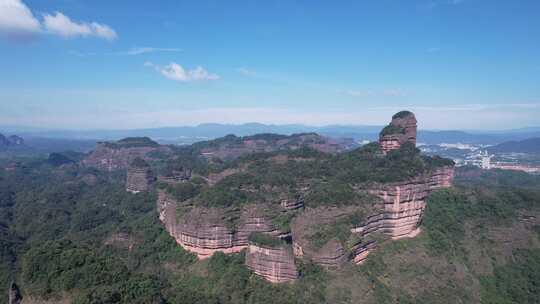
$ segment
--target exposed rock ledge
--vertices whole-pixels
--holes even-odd
[[[294,260],[294,256],[290,248],[283,246],[275,248],[269,248],[261,245],[249,244],[246,253],[246,266],[256,274],[271,282],[277,283],[289,282],[298,279],[298,272]]]
[[[177,243],[187,250],[196,254],[200,260],[210,257],[214,253],[218,251],[225,253],[235,253],[247,248],[249,235],[254,232],[259,232],[277,236],[282,233],[275,228],[270,219],[266,218],[263,214],[264,213],[258,206],[250,205],[238,211],[240,215],[236,223],[232,225],[229,219],[232,216],[227,214],[225,210],[214,208],[193,207],[177,220],[176,210],[177,202],[164,191],[159,191],[157,204],[161,221],[163,222],[167,230],[175,239]],[[234,230],[232,226],[236,226]]]

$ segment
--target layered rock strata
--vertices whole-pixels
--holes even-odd
[[[126,189],[128,192],[135,193],[150,191],[155,183],[156,179],[149,165],[144,161],[139,159],[139,163],[130,167],[127,172],[126,185]]]
[[[348,253],[342,243],[335,238],[330,238],[326,241],[321,241],[321,230],[323,235],[332,235],[333,227],[340,225],[340,221],[346,217],[354,214],[367,206],[350,206],[348,207],[340,207],[307,209],[295,218],[291,225],[292,231],[293,250],[296,257],[309,260],[319,265],[327,267],[339,267],[345,263],[348,259]]]
[[[399,149],[404,143],[409,142],[416,145],[417,129],[417,121],[413,113],[408,111],[397,112],[393,117],[390,124],[381,131],[379,139],[379,143],[382,150],[385,153],[392,150]]]
[[[96,149],[90,153],[87,157],[82,160],[81,164],[85,166],[92,167],[108,171],[127,169],[136,158],[140,158],[148,161],[152,159],[152,154],[171,154],[171,149],[166,146],[161,146],[147,138],[142,138],[138,141],[134,140],[128,138],[117,142],[101,142],[97,143]]]
[[[426,206],[426,200],[429,194],[434,190],[451,186],[454,174],[454,167],[443,167],[436,170],[431,173],[422,175],[409,181],[376,185],[366,189],[369,193],[379,197],[384,201],[384,208],[379,214],[375,214],[369,217],[367,221],[361,226],[353,229],[353,232],[364,235],[370,232],[379,231],[386,233],[395,239],[409,236],[414,236],[418,233],[417,229]]]
[[[283,246],[273,248],[250,243],[247,248],[245,265],[256,274],[273,283],[281,283],[293,281],[298,278],[298,272],[294,260],[294,256],[290,248]]]
[[[158,208],[160,219],[164,224],[167,230],[175,239],[177,243],[187,250],[196,254],[200,260],[210,257],[214,253],[218,251],[226,253],[235,253],[247,248],[249,235],[255,232],[259,232],[277,236],[281,234],[257,206],[247,206],[238,211],[230,211],[236,214],[228,214],[227,210],[216,208],[210,208],[196,207],[192,208],[178,218],[177,217],[177,205],[179,204],[164,191],[158,191]],[[235,223],[230,223],[234,218],[238,212],[238,218]]]
[[[352,262],[356,264],[362,264],[367,258],[371,251],[375,250],[377,246],[376,241],[374,240],[369,240],[371,241],[361,242],[354,246],[353,250],[352,251]]]
[[[299,209],[304,207],[304,200],[303,198],[300,198],[296,199],[282,199],[280,202],[281,207],[286,210],[294,210]]]
[[[158,178],[159,181],[170,184],[176,184],[184,182],[190,180],[192,176],[192,170],[190,169],[182,169],[180,170],[173,170],[167,174],[161,175]]]

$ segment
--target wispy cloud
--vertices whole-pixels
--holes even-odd
[[[178,48],[167,48],[147,47],[134,47],[126,51],[121,52],[117,52],[116,54],[121,55],[130,55],[130,56],[156,52],[182,52],[182,49]]]
[[[0,0],[0,32],[7,33],[8,36],[15,36],[34,35],[40,33],[47,33],[57,35],[65,38],[84,37],[88,37],[92,36],[109,40],[113,40],[117,39],[118,35],[112,28],[107,25],[95,22],[79,22],[71,20],[69,17],[60,12],[56,12],[53,14],[44,14],[42,23],[35,17],[29,7],[24,4],[21,0]]]
[[[106,25],[93,22],[89,23],[72,21],[69,17],[57,11],[54,15],[45,14],[43,24],[47,31],[65,38],[82,37],[94,36],[108,40],[114,40],[118,37],[116,33],[113,29]]]
[[[437,47],[430,47],[432,48],[428,48],[426,51],[429,53],[436,53],[441,51],[441,48]]]
[[[145,62],[144,66],[153,68],[165,77],[169,79],[181,82],[204,81],[216,80],[220,78],[218,75],[209,72],[201,66],[197,66],[196,68],[192,69],[185,69],[180,65],[172,61],[169,65],[164,66],[160,66],[152,63],[153,62]]]
[[[240,67],[236,69],[237,72],[245,76],[252,77],[257,76],[257,72],[251,69],[244,67]]]

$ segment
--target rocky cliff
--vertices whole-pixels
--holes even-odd
[[[128,138],[115,142],[99,142],[96,147],[96,149],[80,162],[85,166],[94,167],[104,170],[111,171],[122,169],[127,169],[133,160],[137,158],[141,158],[148,161],[153,159],[152,154],[164,154],[166,155],[171,153],[171,149],[165,146],[161,146],[148,138]]]
[[[326,137],[313,133],[304,133],[302,134],[294,134],[289,136],[272,134],[260,134],[251,136],[239,137],[232,135],[206,142],[199,143],[195,145],[200,151],[203,156],[209,158],[230,159],[234,159],[246,154],[253,153],[270,152],[282,150],[296,150],[306,146],[316,150],[327,153],[338,153],[349,149],[355,145],[354,141],[350,140],[338,140]]]
[[[429,194],[434,190],[451,186],[454,174],[454,167],[443,167],[430,173],[424,174],[408,181],[394,183],[356,186],[358,188],[365,189],[371,194],[376,195],[384,201],[384,208],[380,213],[372,215],[362,226],[355,228],[354,232],[363,233],[380,230],[394,238],[398,238],[416,235],[418,232],[417,227],[426,206],[426,200]]]
[[[392,150],[399,149],[404,143],[409,142],[416,145],[417,127],[417,121],[413,113],[408,111],[402,111],[393,115],[391,123],[380,132],[379,143],[383,152],[386,153]]]
[[[312,152],[304,154],[287,150],[226,162],[215,162],[216,167],[226,164],[221,171],[209,174],[201,193],[183,202],[177,202],[161,189],[158,196],[158,211],[167,230],[183,248],[196,254],[202,260],[216,252],[233,253],[246,249],[246,265],[255,273],[272,282],[292,281],[297,276],[293,261],[296,257],[327,267],[340,267],[349,262],[360,264],[384,240],[415,236],[420,232],[419,227],[429,194],[435,190],[451,186],[454,173],[453,163],[448,160],[423,156],[414,146],[416,142],[416,120],[413,113],[404,111],[394,115],[389,126],[382,131],[380,143],[337,155]],[[293,143],[290,137],[264,135],[247,138],[230,137],[224,142],[206,143],[202,146],[219,152],[233,141],[233,151],[258,151],[268,146],[263,141],[270,140],[278,147],[297,148],[306,143],[317,145],[316,140],[308,135]],[[272,246],[255,242],[251,238],[257,234],[285,239],[290,243],[283,246]],[[404,146],[398,153],[386,153]]]
[[[12,282],[9,289],[8,302],[8,304],[18,304],[22,303],[22,300],[23,298],[20,292],[19,288],[16,283]]]
[[[144,192],[151,190],[156,180],[151,168],[147,162],[140,158],[136,158],[131,164],[127,171],[126,184],[126,191],[133,193]]]
[[[256,274],[273,283],[280,283],[293,281],[298,278],[298,273],[293,254],[291,249],[284,246],[272,247],[249,243],[246,253],[246,266]]]
[[[158,209],[160,217],[167,230],[183,248],[196,254],[200,259],[204,259],[219,251],[226,253],[235,253],[247,248],[249,235],[255,232],[267,233],[276,236],[280,234],[269,218],[265,216],[263,208],[255,205],[251,205],[238,209],[194,207],[183,210],[184,214],[176,211],[181,204],[164,191],[160,190],[158,194]]]

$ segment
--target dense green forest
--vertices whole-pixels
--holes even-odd
[[[0,292],[5,300],[9,282],[15,280],[20,286],[26,299],[44,300],[51,303],[192,303],[540,303],[540,228],[536,219],[540,216],[540,179],[531,175],[502,171],[486,171],[470,168],[459,169],[455,187],[437,192],[430,196],[422,226],[423,232],[417,238],[383,242],[364,264],[359,266],[348,265],[342,269],[324,269],[311,264],[300,264],[300,279],[294,283],[277,285],[269,283],[252,274],[244,265],[243,254],[226,255],[219,253],[204,261],[197,261],[195,256],[185,251],[164,231],[155,211],[155,193],[130,194],[124,191],[124,175],[120,173],[106,173],[80,167],[55,155],[51,160],[27,159],[16,171],[0,171]],[[325,169],[339,171],[340,166],[348,166],[355,162],[359,172],[370,167],[371,154],[341,155],[336,161],[337,167]],[[184,189],[176,189],[177,195],[191,197],[201,191],[199,184],[194,183]],[[389,156],[416,162],[416,153],[404,151]],[[320,188],[317,195],[347,195],[347,189],[333,194],[334,188]],[[382,159],[376,164],[382,168],[377,174],[392,174]],[[278,184],[288,176],[267,176]],[[267,163],[255,162],[257,170],[264,170]],[[271,243],[275,241],[255,237],[258,242]],[[322,164],[309,170],[325,170]]]

